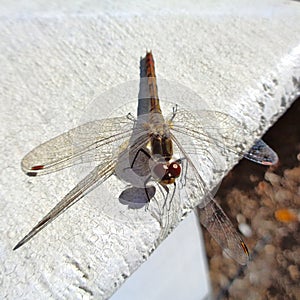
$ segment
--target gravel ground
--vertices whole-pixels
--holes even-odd
[[[215,299],[300,299],[300,214],[300,127],[299,123],[300,109],[300,99],[298,99],[287,112],[262,138],[277,152],[280,160],[278,165],[269,168],[255,164],[244,159],[232,170],[224,180],[217,194],[216,198],[235,225],[244,235],[244,239],[253,257],[246,267],[242,267],[230,259],[222,255],[222,251],[205,230],[205,238],[210,270],[210,275]]]

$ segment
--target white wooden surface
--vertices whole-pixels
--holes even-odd
[[[91,202],[82,200],[36,237],[34,241],[14,253],[11,248],[79,180],[66,171],[40,178],[28,178],[21,172],[20,163],[23,156],[35,146],[73,127],[81,119],[87,104],[98,95],[119,83],[139,78],[139,57],[145,54],[145,49],[152,49],[156,60],[156,69],[158,77],[177,81],[193,90],[214,109],[229,113],[246,122],[255,132],[249,145],[269,127],[286,109],[299,91],[300,65],[300,3],[293,1],[256,1],[242,2],[237,1],[203,2],[199,4],[193,1],[171,1],[162,5],[155,1],[126,2],[118,1],[113,3],[92,1],[62,2],[31,1],[26,4],[13,1],[0,3],[0,51],[1,151],[0,228],[1,232],[0,251],[0,297],[11,299],[71,299],[108,298],[124,281],[122,274],[130,275],[141,264],[151,242],[151,234],[133,233],[127,228],[120,228],[114,222],[101,220],[100,215]],[[112,100],[103,104],[103,114],[121,105]],[[202,104],[190,102],[188,106],[196,108]],[[175,245],[168,251],[176,251]]]

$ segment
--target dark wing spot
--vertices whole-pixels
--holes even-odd
[[[33,177],[37,175],[37,172],[27,172],[26,175]]]

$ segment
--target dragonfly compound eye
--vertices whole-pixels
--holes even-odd
[[[175,179],[179,177],[181,172],[181,168],[179,164],[180,163],[174,162],[169,165],[168,165],[164,163],[159,163],[155,165],[152,169],[152,171],[153,177],[159,180],[161,184],[170,184],[174,183]]]
[[[168,168],[168,173],[170,173],[172,178],[178,178],[180,176],[181,172],[181,167],[179,163],[178,162],[174,162],[170,164]]]

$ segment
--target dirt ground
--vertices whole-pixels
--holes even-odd
[[[224,256],[220,248],[205,230],[205,239],[210,271],[210,275],[215,299],[300,299],[300,171],[300,98],[291,107],[264,136],[263,140],[277,152],[280,161],[276,166],[268,168],[243,159],[228,175],[224,180],[216,196],[218,201],[235,226],[245,233],[243,238],[248,247],[252,257],[247,266],[242,267],[232,260]]]

